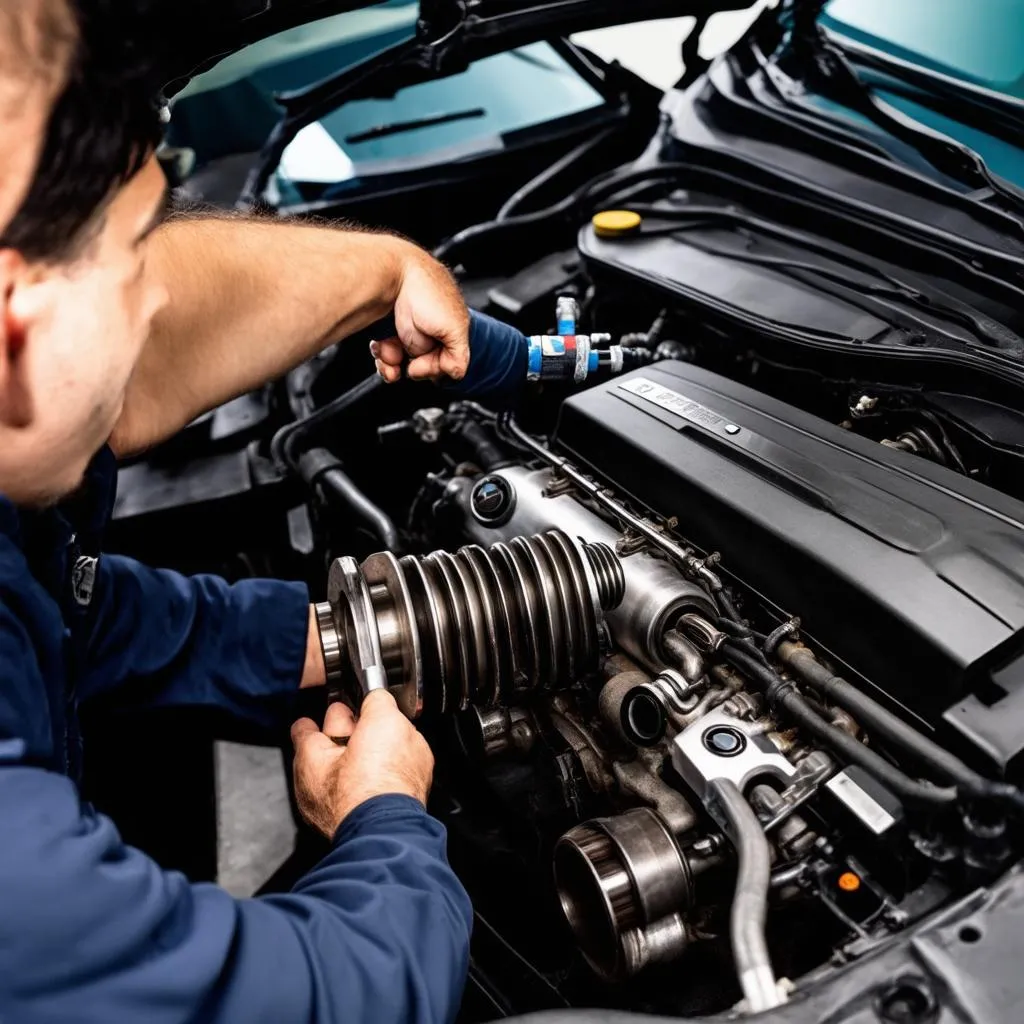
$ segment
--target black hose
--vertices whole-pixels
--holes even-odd
[[[957,801],[957,790],[940,788],[915,780],[849,734],[819,716],[805,699],[801,696],[792,682],[785,680],[730,639],[723,643],[720,649],[722,656],[764,690],[771,706],[780,710],[813,737],[846,760],[859,765],[896,795],[912,803],[933,806],[949,806]]]
[[[785,641],[779,645],[776,657],[827,700],[849,712],[869,731],[910,756],[924,768],[928,768],[957,787],[963,796],[994,800],[1011,804],[1018,809],[1024,809],[1024,794],[1013,785],[987,779],[929,738],[915,729],[844,679],[831,673],[807,648],[793,641]]]
[[[452,430],[452,434],[462,439],[472,449],[477,463],[484,471],[489,472],[508,465],[513,461],[503,449],[491,439],[481,425],[473,420],[467,419]]]
[[[747,637],[751,636],[751,630],[742,621],[737,609],[729,596],[723,588],[714,592],[713,596],[721,609],[724,617],[732,623],[742,631],[742,636]]]
[[[277,464],[297,472],[300,443],[308,438],[310,434],[346,411],[352,406],[384,384],[382,378],[375,373],[335,398],[308,417],[282,427],[273,437],[270,447],[271,456]]]
[[[403,553],[403,545],[397,528],[391,518],[364,493],[344,471],[340,462],[332,453],[322,448],[313,448],[299,457],[298,470],[303,479],[311,486],[319,486],[327,497],[340,501],[351,513],[368,527],[389,551],[397,555]]]
[[[573,213],[577,208],[588,202],[595,202],[633,183],[658,180],[677,175],[686,168],[673,163],[644,168],[619,168],[593,179],[553,205],[534,212],[483,222],[466,228],[442,242],[433,252],[436,259],[443,260],[450,258],[451,252],[467,242],[495,233],[542,224],[553,218]]]
[[[785,1000],[778,987],[771,964],[765,933],[772,855],[760,821],[733,781],[719,778],[708,782],[709,796],[717,807],[726,830],[737,851],[738,871],[731,910],[730,927],[733,956],[740,984],[749,1012],[756,1013],[782,1004]]]
[[[515,208],[521,205],[526,199],[593,150],[598,148],[619,130],[617,126],[608,128],[578,145],[545,169],[516,191],[502,206],[494,219],[500,222],[508,219]]]

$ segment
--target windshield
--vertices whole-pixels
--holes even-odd
[[[379,171],[435,163],[501,148],[510,133],[605,107],[605,98],[548,43],[541,42],[477,61],[463,73],[409,87],[386,99],[366,99],[349,102],[300,133],[283,156],[274,185],[278,201],[302,201],[302,185],[342,184]],[[168,143],[194,151],[196,169],[241,154],[257,154],[281,114],[274,95],[307,86],[413,36],[419,4],[391,0],[376,6],[326,18],[263,40],[229,57],[190,83],[174,100]]]
[[[1024,99],[1024,3],[1019,0],[829,0],[820,23],[837,36],[950,77],[1016,99]],[[980,156],[991,172],[1019,186],[1024,186],[1024,150],[1013,142],[989,132],[971,119],[958,119],[944,102],[934,103],[882,86],[874,88],[877,96],[912,120],[963,144]],[[854,121],[906,161],[943,180],[948,185],[969,192],[969,186],[944,178],[906,146],[895,142],[851,112],[819,100],[821,105]]]
[[[1019,0],[830,0],[822,17],[822,25],[853,40],[932,69],[1014,97],[1024,99],[1024,3]]]

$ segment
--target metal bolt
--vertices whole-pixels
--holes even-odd
[[[413,414],[413,423],[417,434],[423,442],[432,444],[439,441],[446,414],[443,409],[431,407],[418,410]]]

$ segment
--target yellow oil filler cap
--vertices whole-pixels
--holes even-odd
[[[592,225],[596,234],[602,238],[616,238],[632,233],[640,227],[643,218],[636,212],[625,210],[605,210],[594,215],[592,219]]]

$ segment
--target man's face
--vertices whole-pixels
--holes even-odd
[[[149,238],[164,209],[166,182],[157,160],[153,159],[113,197],[97,232],[80,257],[67,264],[29,268],[27,280],[13,290],[7,310],[15,322],[25,324],[24,341],[12,364],[24,401],[24,424],[0,454],[0,491],[19,504],[40,504],[54,501],[76,489],[92,456],[106,443],[123,408],[126,389],[155,315],[167,302],[166,290],[147,272],[146,255]]]

